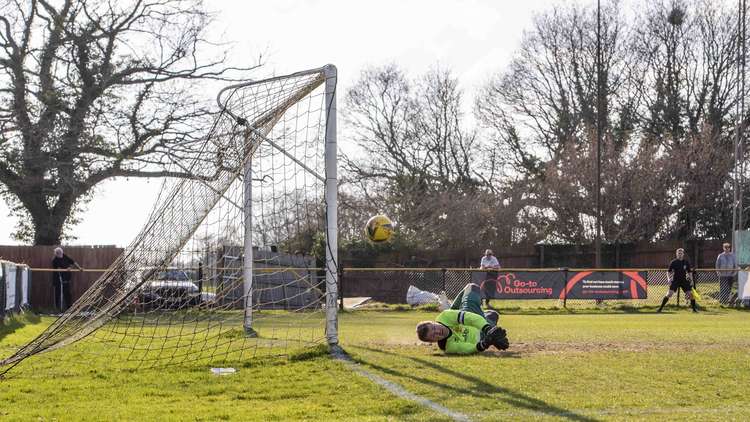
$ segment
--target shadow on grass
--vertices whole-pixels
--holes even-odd
[[[410,379],[416,382],[434,387],[457,394],[494,399],[498,399],[512,406],[551,416],[560,417],[575,421],[597,421],[597,419],[579,414],[513,390],[484,381],[480,378],[450,369],[436,363],[415,357],[401,355],[383,350],[357,346],[351,348],[364,350],[407,359],[440,372],[471,383],[471,387],[458,387],[417,376],[415,372],[407,373],[401,372],[372,363],[358,358],[357,361],[391,376]],[[460,356],[448,358],[461,358]]]
[[[666,305],[661,313],[657,312],[657,308],[655,308],[649,312],[644,312],[641,314],[650,314],[654,315],[669,314],[694,314],[689,306]],[[695,315],[720,315],[729,313],[735,310],[733,309],[724,308],[718,307],[703,307],[699,306],[699,312]]]
[[[13,315],[4,319],[0,317],[0,341],[7,336],[29,324],[35,324],[40,322],[41,318],[37,315],[30,312],[25,312],[22,314]]]

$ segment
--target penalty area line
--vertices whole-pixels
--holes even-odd
[[[338,346],[333,346],[331,354],[334,359],[341,361],[346,365],[354,372],[362,376],[379,385],[398,397],[415,402],[434,411],[451,418],[456,421],[467,422],[471,420],[468,416],[450,409],[428,399],[413,393],[407,390],[399,384],[387,380],[365,369],[357,363],[342,349]]]

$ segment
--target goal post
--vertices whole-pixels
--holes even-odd
[[[336,95],[337,72],[334,65],[224,87],[216,98],[221,110],[200,142],[190,141],[170,152],[169,172],[190,175],[165,179],[151,212],[142,229],[113,265],[48,329],[9,356],[0,355],[0,375],[30,356],[55,352],[68,345],[84,354],[93,349],[108,355],[105,362],[127,367],[150,367],[198,361],[216,364],[265,356],[288,355],[317,344],[338,344],[337,301],[338,289]]]
[[[336,67],[328,64],[324,69],[326,80],[325,85],[326,121],[325,144],[325,189],[326,211],[326,254],[325,265],[327,298],[326,302],[327,322],[326,330],[328,343],[332,345],[338,344],[338,321],[337,317],[338,279],[338,256],[337,171],[337,150],[336,93],[337,71]]]
[[[324,266],[326,293],[326,335],[328,343],[333,345],[338,344],[337,308],[336,303],[338,295],[338,271],[337,188],[337,123],[336,102],[337,68],[330,64],[311,72],[322,71],[325,81],[325,101],[324,114],[325,124],[324,177],[318,174],[303,162],[269,140],[274,147],[297,163],[301,168],[324,181],[325,185],[325,262]],[[247,335],[254,335],[255,331],[252,326],[252,287],[253,279],[252,204],[252,165],[250,156],[244,165],[244,199],[245,219],[244,248],[244,269],[245,313],[243,326]],[[252,134],[248,134],[247,145],[251,144]],[[245,86],[262,83],[266,81],[251,82]],[[233,86],[234,90],[243,86]],[[300,75],[308,72],[299,72]]]

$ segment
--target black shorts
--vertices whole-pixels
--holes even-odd
[[[681,289],[686,293],[692,291],[692,287],[691,283],[687,280],[673,280],[670,285],[669,290],[673,291],[677,291],[679,287]]]

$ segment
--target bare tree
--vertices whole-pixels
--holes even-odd
[[[590,130],[596,126],[596,14],[592,7],[556,6],[536,16],[531,29],[526,32],[521,44],[508,69],[501,72],[489,83],[482,88],[477,98],[475,109],[479,122],[488,129],[501,163],[529,176],[541,176],[544,161],[555,160],[569,142],[586,143]],[[616,142],[630,133],[634,126],[634,113],[639,101],[634,91],[635,80],[631,70],[631,57],[624,20],[620,17],[619,5],[615,2],[608,5],[603,12],[602,35],[603,67],[602,77],[605,90],[604,113],[607,117],[607,126],[617,135]]]
[[[635,12],[635,19],[624,20],[616,1],[604,6],[602,34],[605,134],[602,173],[603,224],[605,241],[701,236],[724,236],[727,232],[728,184],[732,113],[737,98],[734,89],[736,58],[735,22],[732,11],[714,1],[666,1],[646,3]],[[595,136],[596,72],[595,68],[596,16],[593,7],[557,6],[537,16],[509,67],[483,88],[476,103],[477,118],[490,134],[498,165],[521,175],[537,214],[547,218],[548,238],[579,242],[589,241],[594,237]]]
[[[401,191],[415,189],[423,193],[435,187],[445,188],[449,186],[467,190],[479,182],[472,167],[474,148],[477,142],[475,133],[462,127],[461,96],[457,81],[450,72],[436,69],[429,72],[417,81],[409,80],[399,68],[394,65],[364,70],[360,79],[346,96],[346,123],[353,131],[359,151],[356,157],[344,156],[344,166],[353,181],[360,183],[381,183]]]
[[[359,150],[343,159],[346,177],[350,186],[357,187],[347,202],[352,207],[365,208],[357,213],[353,208],[347,212],[353,215],[372,212],[366,204],[377,204],[375,211],[386,212],[399,223],[399,237],[435,247],[464,244],[469,241],[471,230],[465,230],[463,223],[471,220],[466,199],[477,195],[482,182],[475,167],[477,142],[475,132],[465,130],[461,108],[461,93],[456,79],[446,70],[434,69],[416,80],[409,80],[395,64],[363,71],[360,79],[346,95],[347,110],[345,117],[348,127],[352,131]],[[443,223],[449,214],[454,230],[443,230]],[[467,207],[460,214],[450,210],[459,202]],[[446,202],[446,198],[462,199],[458,202]]]
[[[59,244],[66,226],[97,184],[112,177],[131,177],[190,176],[177,171],[168,171],[168,164],[192,152],[194,143],[199,140],[212,114],[200,92],[200,82],[207,80],[229,80],[233,71],[242,70],[225,66],[226,52],[208,60],[200,56],[205,47],[217,48],[204,37],[211,18],[198,0],[137,0],[122,2],[102,0],[25,1],[4,0],[0,6],[0,158],[0,190],[23,220],[15,235],[19,239],[41,244]]]
[[[717,135],[731,123],[731,113],[736,97],[736,58],[737,54],[736,33],[737,18],[735,11],[720,3],[701,0],[693,1],[681,1],[646,2],[644,10],[635,23],[631,44],[639,60],[633,64],[644,83],[637,85],[643,103],[641,119],[643,130],[662,142],[680,144],[685,135],[696,135],[704,131],[704,126],[708,124]],[[716,139],[722,143],[727,139]]]
[[[348,185],[360,187],[347,192],[342,214],[348,223],[340,232],[346,242],[362,235],[357,223],[376,212],[385,212],[397,222],[400,242],[452,253],[469,253],[467,260],[489,245],[514,243],[524,239],[539,239],[534,226],[539,221],[523,208],[528,199],[523,190],[515,189],[497,176],[491,162],[485,159],[485,153],[475,130],[466,130],[461,107],[462,93],[450,71],[434,69],[416,80],[409,79],[394,65],[365,70],[346,98],[347,108],[346,121],[354,136],[360,150],[344,160]]]
[[[644,83],[638,85],[643,104],[640,119],[645,140],[658,142],[665,147],[664,153],[683,165],[676,169],[672,193],[680,206],[670,218],[671,224],[663,236],[673,238],[706,237],[725,237],[731,224],[731,184],[728,179],[731,167],[734,109],[737,99],[737,46],[736,33],[737,17],[735,11],[718,2],[696,1],[665,1],[649,3],[635,28],[632,44],[641,60],[637,63]]]
[[[669,229],[671,222],[670,218],[679,208],[681,204],[672,188],[678,179],[684,165],[659,152],[659,144],[644,142],[633,145],[627,150],[618,150],[610,137],[606,137],[603,142],[602,155],[602,227],[604,238],[613,242],[633,242],[661,235]],[[594,185],[596,156],[595,136],[589,136],[589,142],[583,145],[573,142],[566,145],[557,160],[548,162],[545,169],[545,179],[536,205],[545,210],[549,226],[549,240],[577,243],[588,243],[596,233],[594,206],[594,192],[590,187]]]

